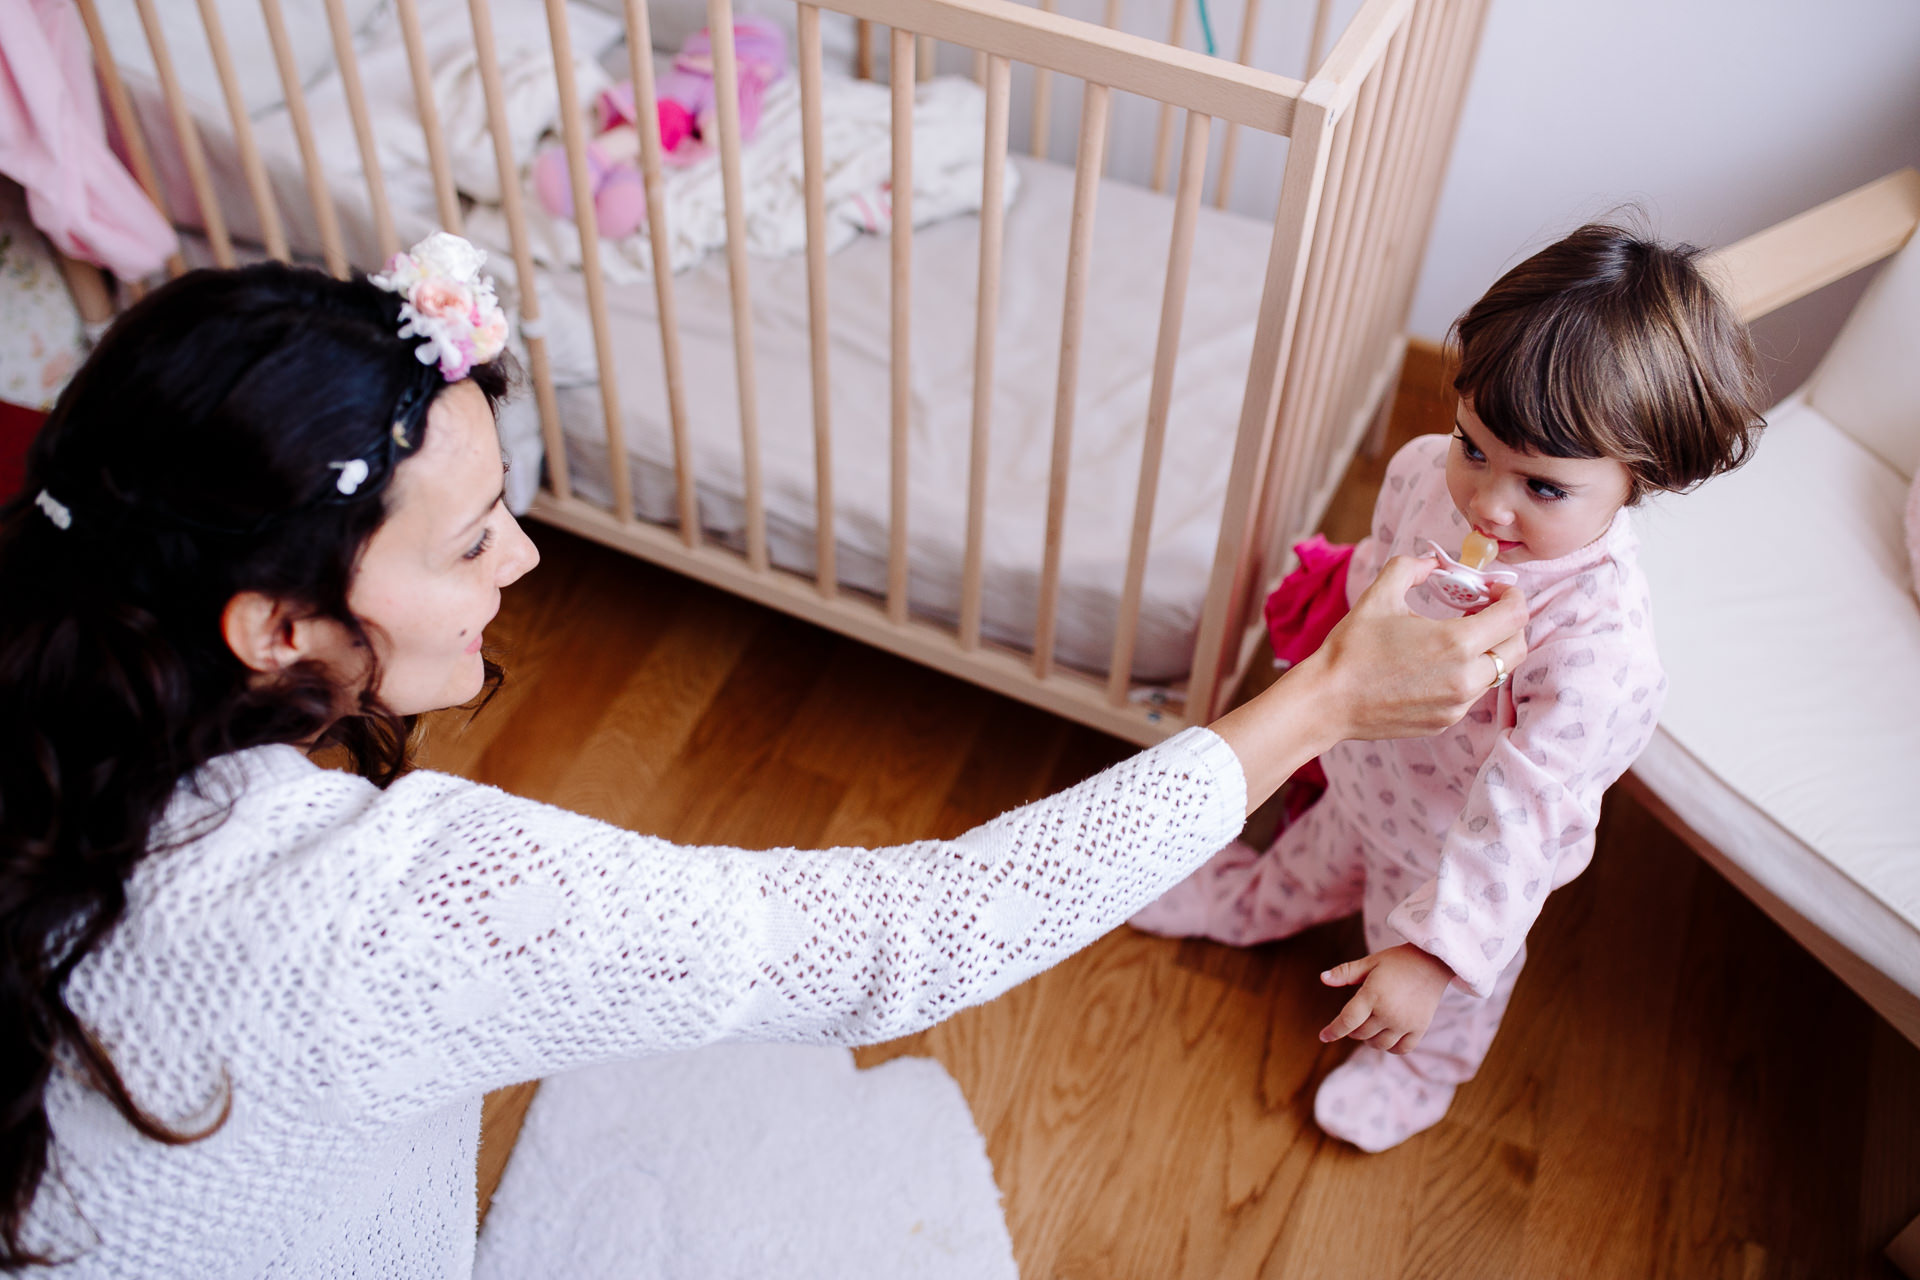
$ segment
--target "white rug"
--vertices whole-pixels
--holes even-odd
[[[526,1280],[559,1275],[574,1280],[877,1279],[1017,1280],[1017,1272],[984,1144],[957,1084],[936,1061],[908,1057],[858,1072],[848,1050],[826,1047],[722,1045],[690,1053],[588,1069],[545,1081],[535,1097],[480,1237],[474,1280]]]

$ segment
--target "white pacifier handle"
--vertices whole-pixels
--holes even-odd
[[[1438,561],[1439,566],[1424,582],[1430,594],[1451,607],[1465,611],[1482,607],[1491,602],[1490,583],[1516,584],[1519,575],[1507,570],[1481,570],[1470,567],[1452,557],[1433,540],[1425,540],[1426,551]]]

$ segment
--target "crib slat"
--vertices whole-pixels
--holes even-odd
[[[744,198],[740,169],[741,133],[739,116],[737,56],[730,34],[734,28],[731,0],[708,0],[709,30],[716,33],[712,45],[727,233],[727,258],[731,297],[742,442],[748,564],[758,572],[769,567],[763,499],[752,333],[752,317],[744,219]]]
[[[271,257],[283,262],[290,260],[287,242],[265,167],[255,142],[247,109],[216,5],[213,0],[198,0],[205,35],[232,124],[236,150],[258,216],[262,243]]]
[[[798,7],[798,32],[806,222],[812,403],[816,461],[816,580],[820,595],[830,600],[837,592],[837,577],[831,447],[831,405],[829,371],[830,330],[828,310],[822,102],[822,57],[819,8],[803,2]]]
[[[1211,721],[1220,700],[1220,676],[1229,636],[1238,636],[1239,617],[1245,607],[1247,564],[1252,532],[1251,509],[1257,479],[1265,469],[1280,391],[1279,378],[1294,338],[1308,250],[1313,238],[1331,147],[1329,86],[1308,85],[1295,114],[1245,392],[1219,532],[1192,665],[1186,715],[1192,724]]]
[[[552,492],[563,499],[571,496],[570,474],[538,299],[538,284],[527,236],[519,174],[508,125],[491,12],[491,0],[467,0],[501,191],[501,204],[508,226],[515,271],[515,293],[541,427],[548,483]]]
[[[891,434],[891,483],[887,607],[890,620],[904,625],[908,612],[909,447],[911,402],[911,276],[913,233],[912,218],[913,169],[912,164],[915,47],[912,35],[896,27],[892,30],[890,56],[892,180],[891,193],[891,347],[890,370]]]
[[[409,71],[416,102],[416,110],[424,138],[435,192],[437,214],[444,229],[463,235],[463,219],[433,89],[432,69],[425,53],[424,37],[418,17],[417,0],[394,0],[408,59]]]
[[[970,651],[978,647],[981,627],[985,504],[1004,226],[1004,178],[1009,131],[1010,63],[1005,57],[992,56],[987,68],[979,270],[974,357],[972,424],[968,490],[968,514],[959,621],[960,647]]]
[[[348,104],[367,187],[376,245],[383,263],[399,251],[398,239],[389,204],[370,115],[367,106],[351,29],[344,7],[344,0],[325,0],[334,50]]]
[[[348,265],[337,216],[315,144],[303,88],[279,0],[260,0],[278,68],[289,117],[301,155],[303,169],[328,271],[338,278],[347,278]]]
[[[1277,486],[1283,497],[1266,523],[1261,545],[1271,547],[1303,533],[1302,507],[1318,481],[1308,468],[1329,425],[1314,411],[1346,354],[1329,340],[1350,310],[1352,249],[1366,211],[1368,174],[1378,166],[1377,123],[1378,76],[1370,77],[1354,109],[1340,120],[1335,146],[1338,179],[1330,167],[1326,189],[1327,202],[1316,229],[1317,251],[1309,267],[1302,305],[1303,320],[1289,364],[1279,418],[1280,426],[1268,469],[1267,486],[1270,493]]]
[[[1165,192],[1171,156],[1173,108],[1171,103],[1162,100],[1159,112],[1151,185],[1154,192]],[[1187,4],[1177,1],[1171,5],[1171,23],[1166,43],[1173,48],[1183,47],[1185,19]]]
[[[593,331],[615,517],[625,526],[635,520],[611,332],[605,297],[605,283],[600,260],[600,244],[586,155],[586,129],[574,74],[570,30],[565,0],[545,0],[559,101],[563,143],[568,163],[574,219],[580,243],[582,277]]]
[[[858,80],[871,81],[873,77],[873,22],[866,18],[858,18],[855,24],[856,38],[855,75]]]
[[[1051,72],[1043,67],[1035,66],[1030,111],[1030,129],[1029,154],[1037,158],[1045,158],[1050,150]],[[1041,11],[1051,14],[1057,10],[1057,0],[1040,0]]]
[[[1403,179],[1406,195],[1390,206],[1400,211],[1394,239],[1403,247],[1401,271],[1382,321],[1397,328],[1404,324],[1432,231],[1432,220],[1471,75],[1473,57],[1487,13],[1486,0],[1468,0],[1464,4],[1448,5],[1447,31],[1439,53],[1423,55],[1423,61],[1432,61],[1439,69],[1432,74],[1435,89],[1423,114]]]
[[[228,228],[213,187],[203,147],[185,100],[166,41],[151,0],[135,0],[179,145],[200,210],[201,219],[215,263],[223,268],[235,266],[235,258]]]
[[[94,56],[94,64],[117,127],[126,146],[134,175],[156,208],[171,222],[152,163],[151,155],[131,103],[93,0],[78,0],[79,8]],[[177,248],[166,259],[169,275],[178,276],[186,270],[185,261]],[[139,289],[139,281],[129,281],[129,286]]]
[[[1397,262],[1403,257],[1395,244],[1399,206],[1414,196],[1407,183],[1410,164],[1421,147],[1441,75],[1433,59],[1443,41],[1445,20],[1440,4],[1418,3],[1380,67],[1379,109],[1387,133],[1377,170],[1367,182],[1373,199],[1351,274],[1352,303],[1329,340],[1346,364],[1343,376],[1317,396],[1313,412],[1327,424],[1313,461],[1316,498],[1337,482],[1331,473],[1337,452],[1353,444],[1354,421],[1388,357],[1392,337],[1381,330],[1385,296],[1394,291],[1386,267],[1389,257]],[[1378,395],[1390,403],[1391,385],[1381,387]]]
[[[1314,19],[1310,35],[1306,68],[1303,78],[1309,80],[1314,78],[1320,67],[1327,45],[1327,37],[1331,27],[1331,0],[1316,0]]]
[[[919,36],[916,63],[916,77],[920,82],[931,79],[935,71],[936,43],[932,36]]]
[[[1239,127],[1235,122],[1227,121],[1225,127],[1216,179],[1215,206],[1221,209],[1228,208],[1236,159]],[[1241,65],[1250,67],[1259,11],[1259,0],[1246,0],[1236,60]]]
[[[1329,473],[1333,460],[1350,438],[1350,417],[1358,400],[1365,396],[1378,355],[1369,332],[1375,299],[1381,285],[1381,268],[1388,253],[1385,232],[1391,206],[1385,200],[1409,132],[1411,100],[1406,52],[1411,34],[1434,12],[1433,5],[1421,6],[1396,36],[1360,98],[1375,123],[1364,160],[1353,234],[1339,269],[1346,289],[1340,308],[1323,339],[1327,356],[1306,412],[1318,429],[1313,452],[1303,480],[1302,504],[1335,482]]]
[[[1110,105],[1110,89],[1090,82],[1084,88],[1064,298],[1047,521],[1033,655],[1034,675],[1044,679],[1052,671],[1062,545],[1086,290],[1099,182],[1103,164]]]
[[[701,530],[697,502],[697,475],[686,410],[683,366],[678,328],[660,139],[656,129],[639,129],[642,177],[648,214],[648,228],[667,407],[674,448],[676,493],[681,540],[690,548],[700,546]],[[629,69],[635,95],[636,118],[647,122],[657,119],[657,93],[654,79],[649,9],[641,0],[626,0]]]
[[[395,0],[407,54],[419,121],[425,138],[435,190],[438,214],[443,228],[456,234],[462,234],[463,223],[449,159],[433,94],[432,71],[427,59],[415,0]]]
[[[1205,179],[1210,117],[1189,110],[1187,116],[1173,226],[1152,379],[1131,541],[1109,670],[1108,699],[1115,708],[1127,705],[1154,509],[1173,384],[1199,206]]]

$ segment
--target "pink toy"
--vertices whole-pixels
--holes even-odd
[[[632,82],[625,82],[601,93],[595,105],[599,133],[587,146],[587,159],[598,231],[603,237],[618,239],[639,230],[646,218],[644,182],[636,161],[641,152]],[[704,140],[714,134],[717,118],[710,33],[704,29],[689,38],[669,70],[658,82],[656,124],[669,163],[683,167],[705,154]],[[756,135],[763,95],[786,73],[786,44],[783,29],[768,20],[747,16],[734,24],[741,136],[746,142]],[[563,146],[550,142],[536,157],[532,176],[536,194],[551,215],[570,218],[573,213],[572,190]]]

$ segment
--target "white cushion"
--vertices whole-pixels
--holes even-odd
[[[1709,770],[1915,928],[1920,930],[1920,820],[1912,801],[1920,762],[1920,608],[1911,589],[1901,516],[1908,486],[1905,478],[1796,396],[1775,409],[1752,462],[1692,495],[1652,500],[1640,521],[1642,561],[1653,590],[1660,651],[1672,685],[1661,726]]]
[[[1855,308],[1828,353],[1802,392],[1809,404],[1903,476],[1912,477],[1920,467],[1920,331],[1920,236],[1915,237],[1885,265]]]

